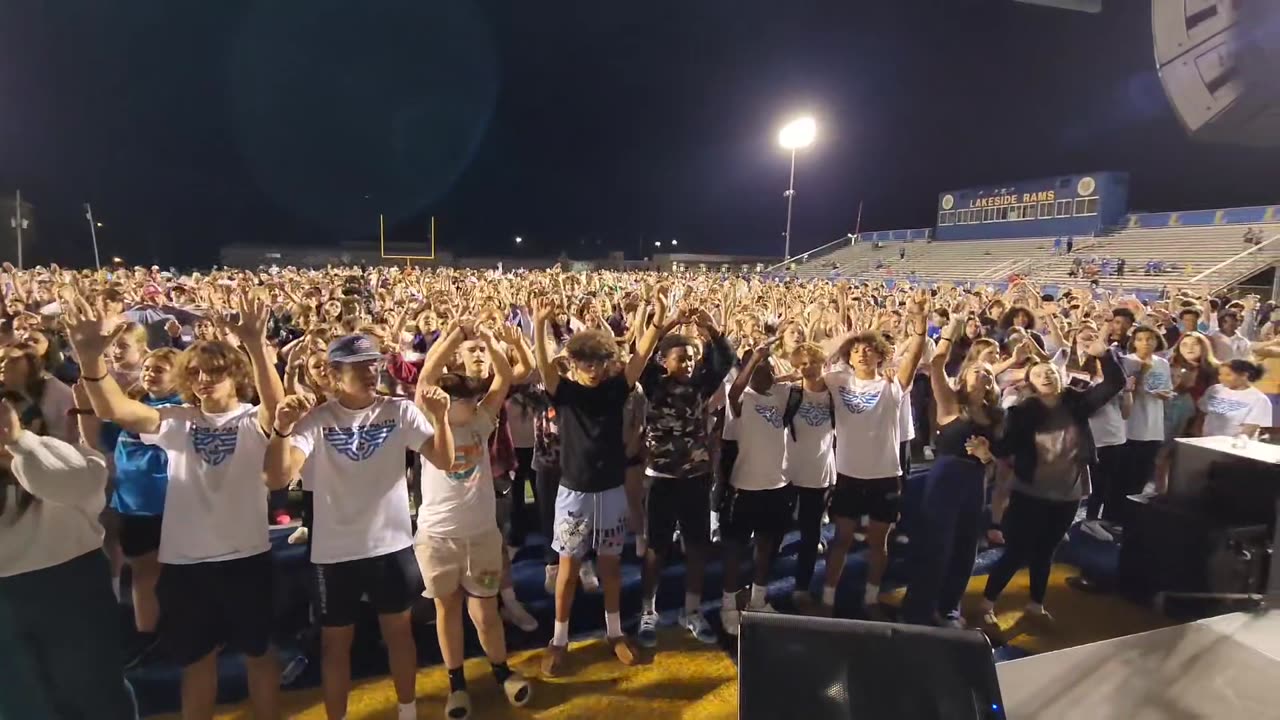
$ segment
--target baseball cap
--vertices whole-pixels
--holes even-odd
[[[351,363],[382,359],[383,355],[380,351],[377,343],[367,335],[359,334],[345,336],[335,340],[330,343],[327,350],[327,356],[330,363]]]

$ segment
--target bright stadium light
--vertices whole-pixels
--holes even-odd
[[[816,123],[812,117],[806,116],[794,120],[783,127],[779,133],[779,144],[784,148],[792,151],[808,147],[814,142],[816,135]]]
[[[655,247],[661,247],[661,241],[655,241],[654,244]]]
[[[677,246],[678,244],[678,240],[673,238],[671,242],[672,247],[673,246]]]
[[[515,244],[520,245],[518,244],[522,244],[523,240],[524,239],[520,236],[516,236],[514,239]]]
[[[816,124],[812,116],[802,116],[785,125],[780,131],[778,137],[779,143],[783,148],[791,151],[791,167],[789,187],[784,195],[787,199],[787,213],[786,228],[784,234],[784,259],[790,259],[790,233],[793,199],[795,194],[794,185],[796,152],[801,149],[809,147],[814,141],[816,136]]]

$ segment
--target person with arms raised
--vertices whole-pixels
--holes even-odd
[[[378,617],[399,706],[399,720],[416,719],[415,684],[417,657],[409,615],[419,580],[414,553],[408,489],[405,476],[405,449],[415,451],[438,469],[453,465],[455,448],[447,420],[448,398],[439,388],[419,384],[414,400],[377,395],[377,386],[385,361],[376,341],[364,335],[348,335],[333,341],[327,350],[333,398],[314,408],[306,396],[289,396],[278,409],[264,465],[270,487],[282,488],[299,475],[308,459],[313,500],[312,560],[319,589],[323,683],[326,713],[331,720],[344,719],[351,682],[350,655],[361,598],[367,596]]]
[[[273,573],[266,519],[267,488],[262,475],[262,464],[272,421],[284,393],[265,338],[270,311],[262,300],[241,294],[234,298],[236,311],[226,326],[241,342],[244,353],[222,340],[196,342],[178,357],[177,378],[183,405],[154,407],[128,397],[109,373],[104,354],[122,328],[103,307],[78,299],[65,314],[70,341],[83,369],[82,379],[96,414],[166,451],[169,470],[159,548],[161,570],[156,590],[160,613],[159,625],[170,657],[183,668],[181,693],[184,718],[212,718],[217,694],[217,653],[222,647],[245,655],[251,705],[258,720],[278,717],[280,671],[270,643],[273,626]],[[259,406],[245,403],[256,388]]]

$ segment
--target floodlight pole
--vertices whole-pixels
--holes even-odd
[[[796,155],[797,149],[792,147],[791,156],[791,164],[789,186],[788,190],[783,194],[787,199],[787,212],[785,230],[784,234],[785,238],[784,245],[784,260],[790,260],[790,240],[793,198],[795,194],[794,185]]]

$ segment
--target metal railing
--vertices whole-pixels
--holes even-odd
[[[1261,270],[1276,260],[1276,251],[1280,249],[1280,245],[1269,248],[1268,252],[1262,253],[1263,249],[1280,239],[1280,233],[1233,256],[1202,272],[1187,281],[1187,284],[1205,283],[1209,278],[1242,260],[1248,261],[1232,269],[1227,270],[1225,274],[1229,279],[1214,278],[1211,291],[1216,291],[1240,281]]]
[[[781,262],[767,268],[763,271],[766,273],[772,272],[780,268],[784,268],[791,264],[806,261],[818,256],[818,254],[829,249],[838,244],[843,243],[853,244],[853,236],[847,234],[829,243],[820,246],[795,257],[785,259]]]

